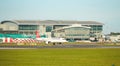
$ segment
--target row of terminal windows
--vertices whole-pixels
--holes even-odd
[[[89,30],[102,30],[102,27],[93,27]]]
[[[37,30],[38,26],[36,25],[19,25],[19,30]]]
[[[90,28],[91,26],[91,30],[102,30],[102,27],[104,26],[100,25],[91,25]]]
[[[79,27],[75,27],[73,28],[69,28],[66,30],[89,30],[89,28],[83,28]]]
[[[82,25],[84,26],[91,27],[90,30],[103,30],[102,26],[103,27],[102,25]]]
[[[38,26],[36,25],[19,25],[19,30],[37,30],[38,28]],[[52,26],[46,26],[46,32],[51,32],[52,30]]]
[[[36,25],[19,25],[19,30],[37,30],[38,28],[38,26]],[[90,25],[91,29],[89,30],[102,30],[102,26],[93,26],[95,25],[91,26]],[[77,28],[72,28],[66,30],[88,30],[88,28],[83,28],[75,27]],[[46,32],[51,32],[53,28],[52,26],[46,26]]]
[[[66,36],[89,36],[89,34],[66,34]]]

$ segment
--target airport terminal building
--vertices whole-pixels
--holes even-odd
[[[9,20],[4,21],[0,22],[1,23],[0,26],[0,34],[23,34],[32,36],[36,34],[35,33],[36,30],[39,31],[41,37],[56,37],[68,39],[83,40],[87,40],[92,37],[97,38],[101,38],[102,36],[103,27],[103,23],[98,22],[94,21],[70,21],[54,20],[43,20],[39,21],[35,20],[37,21],[31,20],[13,20],[15,21]]]

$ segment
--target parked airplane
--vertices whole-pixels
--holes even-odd
[[[69,42],[63,38],[41,38],[39,33],[40,32],[36,31],[36,40],[45,41],[46,44],[53,43],[54,44],[59,43],[60,44],[65,42]]]

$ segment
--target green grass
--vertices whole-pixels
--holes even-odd
[[[113,66],[112,64],[114,64],[114,66],[119,66],[120,66],[120,49],[99,49],[91,48],[93,49],[88,48],[90,49],[84,48],[85,49],[79,48],[45,48],[43,49],[1,49],[0,52],[0,66]]]

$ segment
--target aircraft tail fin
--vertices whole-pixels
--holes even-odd
[[[38,30],[36,30],[35,34],[36,32],[36,38],[40,38],[40,35]]]

